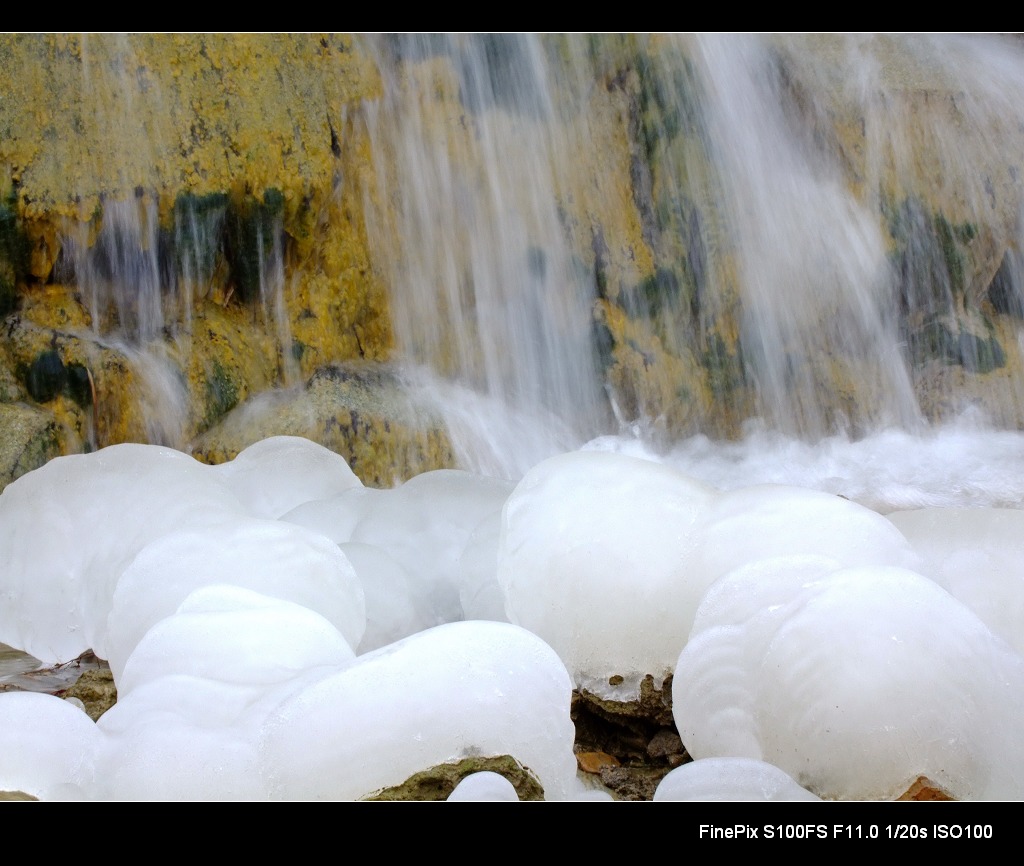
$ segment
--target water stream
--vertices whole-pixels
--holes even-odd
[[[746,418],[802,440],[840,434],[858,437],[891,427],[912,431],[971,409],[1000,426],[1020,425],[1019,316],[993,325],[994,312],[1019,307],[1018,256],[1020,191],[1016,171],[1024,153],[1018,118],[1024,87],[1024,56],[1017,42],[994,37],[677,35],[541,38],[519,34],[496,37],[405,36],[368,41],[385,76],[384,98],[366,108],[366,120],[379,162],[378,182],[391,209],[367,208],[371,241],[392,290],[399,347],[410,362],[519,412],[541,407],[574,435],[554,437],[554,450],[617,430],[660,431],[662,444],[696,433],[736,435]],[[614,219],[608,215],[611,157],[602,142],[596,87],[624,87],[628,68],[643,73],[638,94],[618,101],[635,144],[629,192],[653,258],[655,277],[644,282],[615,261]],[[596,302],[624,311],[631,324],[610,362],[594,313]],[[994,366],[1002,369],[975,393],[957,386]],[[643,363],[623,364],[621,343],[635,347]]]

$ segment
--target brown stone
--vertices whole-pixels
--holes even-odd
[[[897,798],[897,801],[952,801],[956,799],[935,783],[923,776],[919,776],[903,795]]]
[[[576,754],[577,762],[580,769],[584,772],[592,774],[600,774],[603,767],[610,766],[619,766],[620,763],[617,758],[605,752],[597,751],[581,752]]]
[[[75,683],[62,694],[64,698],[76,698],[84,704],[85,711],[95,722],[116,703],[117,693],[112,673],[109,667],[105,667],[85,671]]]

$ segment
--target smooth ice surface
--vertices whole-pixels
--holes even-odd
[[[529,471],[510,496],[504,510],[498,562],[498,580],[504,594],[509,619],[536,633],[557,651],[578,683],[607,679],[617,673],[635,688],[644,674],[663,675],[670,672],[686,639],[692,614],[689,605],[690,559],[700,544],[699,520],[715,493],[709,488],[657,463],[611,453],[575,452],[548,459]]]
[[[74,792],[87,790],[92,785],[95,756],[102,738],[94,723],[84,711],[70,703],[54,696],[29,692],[0,692],[0,791],[20,791],[44,799],[52,797],[56,799],[74,798]]]
[[[706,758],[685,764],[670,771],[659,784],[653,796],[655,802],[813,802],[821,799],[803,788],[790,776],[778,768],[762,761],[744,758]]]
[[[192,591],[174,614],[160,621],[148,631],[128,659],[118,685],[118,703],[100,719],[99,726],[107,736],[98,764],[96,795],[108,799],[244,799],[265,799],[269,796],[257,748],[259,727],[270,711],[307,679],[325,675],[352,662],[356,656],[346,640],[325,618],[300,605],[231,585],[212,585]]]
[[[364,594],[366,613],[366,628],[356,648],[360,654],[376,649],[430,627],[436,623],[430,597],[430,588],[422,581],[415,580],[406,568],[380,546],[346,541],[339,546],[354,568]]]
[[[740,568],[715,584],[704,599],[691,640],[680,654],[673,683],[674,715],[684,744],[693,757],[745,757],[772,762],[818,796],[831,799],[892,799],[923,775],[961,799],[1020,799],[1024,792],[1024,756],[1018,744],[1024,699],[1024,659],[996,636],[968,609],[928,578],[899,567],[835,569],[825,560],[790,561],[782,559]]]
[[[59,457],[7,486],[0,495],[0,560],[0,640],[47,662],[67,661],[92,648],[103,657],[106,622],[117,581],[126,565],[146,544],[171,530],[202,526],[220,513],[244,513],[236,496],[225,486],[213,469],[167,447],[126,444],[112,446],[90,454]]]
[[[512,783],[502,775],[488,771],[482,771],[465,776],[446,799],[450,802],[518,802],[519,798]]]
[[[548,799],[565,799],[575,786],[574,727],[568,715],[573,685],[559,657],[535,635],[510,623],[462,622],[436,627],[364,656],[351,665],[297,692],[274,712],[265,726],[261,750],[275,799],[357,799],[402,782],[419,770],[474,755],[512,755],[537,775]]]
[[[431,626],[464,618],[460,598],[461,577],[459,563],[466,545],[475,529],[485,518],[500,511],[513,487],[511,482],[459,470],[434,470],[417,475],[398,487],[366,500],[362,514],[351,534],[349,541],[375,545],[385,550],[409,572],[421,587],[428,587],[429,599],[435,617]]]
[[[499,621],[508,621],[505,605],[505,598],[498,580],[498,559],[502,522],[502,513],[496,513],[482,520],[467,542],[459,562],[460,586],[459,596],[464,616],[468,619],[485,619]]]
[[[331,621],[354,648],[360,643],[366,626],[365,605],[362,588],[353,567],[335,543],[316,533],[292,524],[228,514],[199,527],[172,532],[146,545],[124,570],[116,588],[108,621],[109,640],[104,642],[104,654],[118,680],[125,661],[147,630],[163,617],[171,615],[193,590],[212,584],[231,584],[302,605]]]
[[[979,616],[988,626],[1020,652],[1024,653],[1024,511],[1014,509],[976,508],[929,508],[890,513],[888,518],[912,543],[922,559],[922,570],[938,582]]]
[[[213,467],[227,485],[255,516],[276,518],[305,502],[330,498],[348,489],[363,486],[342,456],[307,439],[291,436],[275,436],[257,442],[244,449],[232,460]]]
[[[734,569],[751,562],[781,556],[826,556],[845,566],[876,565],[916,566],[919,560],[907,539],[885,518],[866,508],[836,495],[785,485],[757,485],[725,492],[716,497],[705,512],[700,531],[700,543],[690,567],[693,573],[688,600],[690,615],[694,615],[705,592],[716,580]]]
[[[332,497],[302,503],[281,516],[281,520],[311,529],[338,543],[349,541],[356,526],[370,507],[373,500],[387,495],[389,491],[363,487],[352,487]]]
[[[185,675],[247,686],[260,686],[288,681],[311,668],[347,664],[356,656],[350,644],[330,622],[307,607],[235,586],[217,584],[200,588],[189,594],[173,615],[161,620],[149,629],[129,657],[118,683],[119,693],[128,694],[140,685],[173,675]]]
[[[268,796],[256,749],[258,724],[280,697],[266,688],[180,674],[163,676],[131,690],[100,718],[96,726],[105,735],[102,749],[97,753],[95,785],[89,790],[89,799],[154,801],[247,800],[266,800]]]

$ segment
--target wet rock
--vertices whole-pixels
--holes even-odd
[[[0,791],[0,801],[38,801],[39,798],[21,791]]]
[[[303,436],[343,456],[357,476],[368,486],[389,487],[425,471],[456,466],[447,430],[426,401],[404,385],[392,369],[383,364],[355,363],[322,368],[302,387],[267,393],[237,408],[193,443],[192,455],[206,463],[220,463],[234,458],[240,451],[259,440],[278,435]]]
[[[951,801],[955,799],[950,794],[930,780],[922,776],[917,778],[904,794],[897,798],[898,801]]]
[[[677,731],[672,714],[671,675],[658,688],[653,677],[649,675],[641,683],[639,697],[634,701],[615,701],[602,698],[584,689],[574,691],[571,709],[572,718],[576,726],[576,745],[577,761],[582,771],[599,776],[602,784],[619,800],[651,800],[659,781],[672,769],[690,760]]]
[[[647,747],[647,753],[653,760],[664,759],[671,765],[676,766],[684,762],[686,751],[681,739],[676,731],[666,728],[662,728],[652,738]]]
[[[591,774],[600,774],[603,768],[611,766],[620,766],[619,761],[615,757],[604,752],[596,751],[581,751],[576,754],[578,767],[581,771]]]
[[[66,699],[74,698],[82,702],[86,712],[95,722],[116,703],[117,693],[112,672],[107,665],[98,668],[85,671],[74,684],[62,693],[57,693]]]
[[[47,350],[39,354],[32,362],[27,372],[25,385],[32,399],[41,403],[49,402],[57,396],[63,390],[67,383],[67,371],[59,354],[53,350]]]
[[[636,766],[632,767],[622,767],[609,766],[601,768],[600,775],[602,784],[611,791],[614,797],[619,800],[636,801],[651,801],[654,793],[664,776],[669,772],[669,768]]]
[[[39,467],[60,453],[60,439],[57,423],[52,413],[20,403],[8,404],[0,403],[0,492],[8,484],[30,471]]]
[[[445,801],[462,779],[473,773],[484,771],[496,772],[506,778],[514,787],[521,801],[538,801],[544,799],[543,789],[536,777],[514,758],[508,755],[491,757],[472,757],[430,768],[414,775],[401,785],[388,788],[364,798],[370,801]]]

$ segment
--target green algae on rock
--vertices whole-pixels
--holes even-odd
[[[472,773],[488,771],[496,773],[508,779],[515,789],[520,801],[539,801],[544,799],[543,787],[533,773],[510,755],[488,757],[467,757],[460,760],[426,769],[412,776],[402,784],[384,789],[362,799],[368,801],[435,801],[446,800],[461,780]]]

